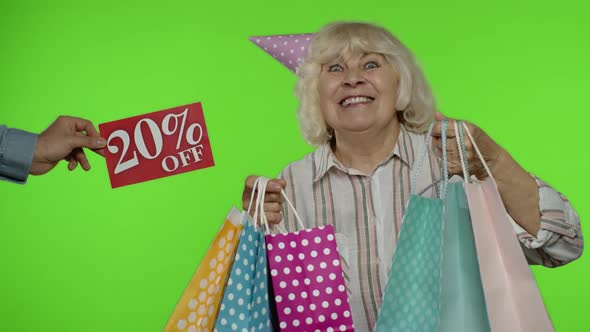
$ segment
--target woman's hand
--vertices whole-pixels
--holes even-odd
[[[496,174],[495,170],[503,163],[507,161],[507,153],[480,128],[473,124],[464,121],[470,132],[486,163],[494,175]],[[456,135],[455,127],[457,123],[456,120],[448,119],[448,123],[446,147],[447,155],[447,165],[449,173],[463,175]],[[466,150],[464,157],[468,165],[468,172],[474,175],[479,179],[485,179],[488,175],[483,165],[478,157],[473,145],[464,129],[463,134]],[[435,118],[437,122],[432,131],[433,145],[439,158],[442,156],[442,146],[441,121],[446,118],[440,113],[436,111]]]
[[[283,199],[280,191],[286,187],[286,181],[279,179],[274,179],[269,181],[266,188],[264,208],[266,217],[270,224],[277,224],[281,222],[282,218],[281,212],[282,210],[282,203]],[[245,185],[242,197],[244,211],[248,209],[250,203],[251,197],[255,193],[254,186],[255,182],[258,176],[251,175],[246,178]],[[256,208],[254,206],[256,198],[255,196],[252,206],[249,212],[252,217]]]
[[[537,184],[533,177],[526,172],[507,152],[496,143],[480,128],[472,124],[465,122],[472,136],[495,180],[501,197],[507,211],[519,225],[535,237],[540,227],[539,193]],[[449,120],[447,134],[447,166],[450,174],[463,174],[455,136],[456,120]],[[469,172],[481,180],[489,176],[478,157],[472,143],[464,131],[464,140],[466,147],[466,157],[469,167]],[[437,112],[435,117],[437,121],[432,133],[434,146],[440,156],[442,151],[441,120],[445,119],[443,115]]]

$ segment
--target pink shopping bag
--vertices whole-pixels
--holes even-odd
[[[473,177],[465,186],[473,228],[477,253],[490,325],[493,332],[550,332],[554,330],[535,281],[514,231],[500,196],[495,182],[485,162],[465,124],[463,124],[473,145],[489,176],[485,181],[479,181]]]
[[[295,211],[296,216],[301,227],[299,231],[289,233],[267,234],[266,239],[267,256],[279,325],[281,331],[312,332],[342,331],[353,332],[354,330],[351,311],[344,279],[333,226],[329,225],[305,230]],[[293,206],[283,192],[283,196],[290,207],[294,210]]]

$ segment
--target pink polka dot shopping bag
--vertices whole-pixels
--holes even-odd
[[[352,316],[339,255],[336,243],[334,228],[330,225],[307,229],[303,225],[293,206],[283,191],[282,193],[285,201],[294,212],[300,226],[298,231],[288,233],[266,234],[266,241],[267,256],[278,324],[280,331],[313,332],[343,331],[350,332],[354,331]],[[265,223],[262,211],[262,223]]]
[[[228,276],[242,229],[242,215],[234,208],[230,212],[221,228],[185,290],[168,322],[164,328],[164,332],[176,332],[180,331],[191,332],[212,332]]]

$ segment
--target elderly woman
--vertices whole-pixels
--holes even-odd
[[[363,23],[333,23],[322,28],[311,40],[308,55],[298,69],[297,97],[300,101],[298,116],[302,133],[306,140],[317,147],[314,152],[288,165],[267,187],[266,214],[270,223],[281,223],[289,230],[297,230],[294,215],[282,206],[279,191],[284,188],[307,227],[333,224],[348,286],[354,323],[357,331],[371,331],[375,325],[410,190],[410,178],[414,171],[417,157],[426,147],[426,132],[431,123],[442,120],[442,115],[436,112],[432,94],[411,53],[402,43],[383,28]],[[516,234],[530,263],[554,267],[568,263],[581,255],[583,246],[578,217],[566,199],[546,184],[530,175],[513,160],[510,155],[474,124],[467,124],[494,176],[507,211],[519,226]],[[431,185],[440,179],[439,157],[442,144],[439,122],[432,132],[434,149],[429,152],[430,171],[422,171],[417,188],[430,188],[425,195],[435,196],[436,186]],[[451,174],[462,174],[454,140],[454,122],[450,121],[448,133],[448,167]],[[467,154],[471,171],[481,179],[486,176],[469,144]],[[243,196],[245,209],[250,197],[255,176],[247,178]]]

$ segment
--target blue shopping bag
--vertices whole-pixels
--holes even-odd
[[[490,328],[485,301],[474,238],[465,190],[462,182],[449,183],[446,196],[442,245],[440,311],[438,332],[489,332]]]
[[[242,215],[244,224],[233,265],[230,273],[215,325],[213,330],[219,332],[230,331],[251,332],[272,331],[272,326],[270,318],[270,314],[266,248],[264,232],[251,220],[246,210]],[[257,208],[261,199],[264,204],[263,195],[258,195],[256,204]],[[257,212],[255,212],[254,220],[256,220]],[[255,187],[260,182],[256,181]]]
[[[407,208],[383,301],[382,307],[378,318],[376,331],[473,332],[485,332],[490,330],[470,216],[463,182],[449,183],[446,168],[446,139],[447,121],[442,122],[442,176],[438,198],[428,198],[412,195]],[[465,162],[465,147],[462,143],[462,131],[455,126],[457,143],[461,156],[461,162],[465,179],[469,178],[468,168]],[[422,159],[414,176],[418,175]]]
[[[422,197],[416,194],[412,194],[408,202],[399,236],[398,243],[394,256],[375,329],[376,332],[407,332],[420,331],[437,332],[439,318],[441,261],[442,253],[441,249],[444,200],[448,179],[446,168],[446,138],[447,122],[443,120],[441,131],[442,135],[443,151],[441,164],[442,170],[442,178],[440,184],[439,197],[433,198]],[[432,130],[432,125],[428,133],[426,147],[418,161],[417,169],[411,181],[412,193],[416,191],[416,181],[427,154]]]
[[[442,225],[443,203],[441,199],[430,199],[412,195],[408,205],[400,233],[398,244],[390,272],[375,330],[377,332],[437,331],[440,288],[441,235]]]
[[[250,221],[246,221],[242,233],[235,258],[215,325],[214,331],[249,331],[270,331],[270,315],[266,261],[266,252],[263,233],[252,225]]]
[[[474,236],[465,188],[463,182],[449,183],[446,196],[443,232],[442,258],[439,332],[489,332],[491,328],[489,322],[477,255]],[[458,121],[455,127],[455,136],[457,143],[465,182],[469,181],[470,177],[466,156],[462,123]]]

